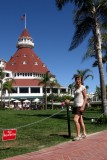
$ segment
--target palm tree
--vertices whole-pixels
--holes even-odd
[[[45,95],[45,109],[47,109],[47,87],[49,86],[51,78],[53,78],[53,75],[49,73],[51,72],[47,71],[44,75],[39,84],[43,84],[44,85]]]
[[[93,79],[93,75],[88,73],[93,71],[89,70],[91,69],[87,69],[83,70],[77,70],[77,73],[73,75],[72,79],[73,79],[78,75],[80,75],[82,78],[82,82],[83,84],[85,80],[90,77]]]
[[[73,92],[75,88],[75,82],[72,83],[68,85],[68,90],[70,90],[71,96],[73,96]]]
[[[97,57],[98,65],[100,80],[101,95],[103,111],[106,116],[107,114],[107,110],[106,95],[106,91],[105,84],[103,67],[102,58],[102,35],[101,37],[102,30],[101,26],[107,23],[107,2],[106,0],[85,0],[56,0],[57,7],[60,9],[68,2],[74,2],[76,9],[74,20],[74,25],[75,23],[76,30],[74,34],[72,42],[69,49],[70,51],[76,48],[79,44],[83,42],[83,41],[90,32],[93,34],[94,40],[94,46],[96,57]]]
[[[49,85],[51,90],[52,96],[52,111],[53,109],[53,88],[56,87],[60,87],[60,85],[57,81],[56,79],[52,79],[51,81],[50,79]]]
[[[3,90],[6,91],[7,90],[9,94],[9,108],[10,106],[10,92],[11,94],[14,89],[12,86],[12,84],[14,80],[12,79],[13,80],[8,80],[5,82],[4,82],[3,86]]]
[[[3,81],[5,77],[5,71],[4,73],[2,68],[0,68],[0,83],[1,95],[1,107],[3,107]]]
[[[96,95],[98,99],[101,99],[101,91],[100,87],[96,86],[95,97]]]

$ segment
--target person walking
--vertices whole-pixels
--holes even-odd
[[[79,75],[78,74],[75,78],[76,85],[75,88],[74,99],[74,103],[72,112],[74,115],[74,121],[76,129],[76,137],[74,138],[75,142],[76,140],[80,140],[82,138],[86,138],[86,130],[85,125],[84,123],[82,114],[83,114],[86,104],[87,100],[86,89],[84,85],[83,86],[82,77]],[[80,134],[81,132],[81,128],[82,130],[82,135]]]

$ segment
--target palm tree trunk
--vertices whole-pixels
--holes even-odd
[[[47,88],[45,86],[45,110],[47,110]]]
[[[52,111],[53,109],[53,88],[52,85],[50,89],[51,89],[52,98],[51,100],[52,104],[51,102],[52,106]]]
[[[1,108],[3,108],[3,83],[1,81]]]
[[[53,106],[53,97],[52,100],[52,111],[54,107]]]
[[[8,93],[9,95],[9,109],[10,107],[10,93]]]
[[[93,30],[93,32],[95,40],[95,47],[97,56],[98,64],[99,73],[100,79],[100,85],[101,91],[102,105],[103,112],[106,116],[107,114],[107,110],[106,95],[106,89],[104,77],[104,73],[102,59],[102,55],[101,51],[102,53],[101,46],[102,41],[101,36],[101,32],[99,24],[97,23],[97,19],[95,22],[95,26],[96,26]]]

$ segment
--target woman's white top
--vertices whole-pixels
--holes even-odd
[[[81,107],[83,104],[84,99],[83,94],[84,93],[82,93],[85,88],[86,90],[85,86],[81,85],[78,89],[77,87],[74,94],[74,107]]]

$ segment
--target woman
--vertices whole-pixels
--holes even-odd
[[[82,138],[86,138],[86,131],[85,126],[82,115],[84,111],[87,100],[86,89],[82,82],[82,80],[81,76],[77,76],[75,77],[76,87],[74,97],[74,105],[73,107],[74,121],[76,129],[77,135],[74,139],[75,140],[80,140]],[[80,134],[80,130],[82,127],[82,135]]]

